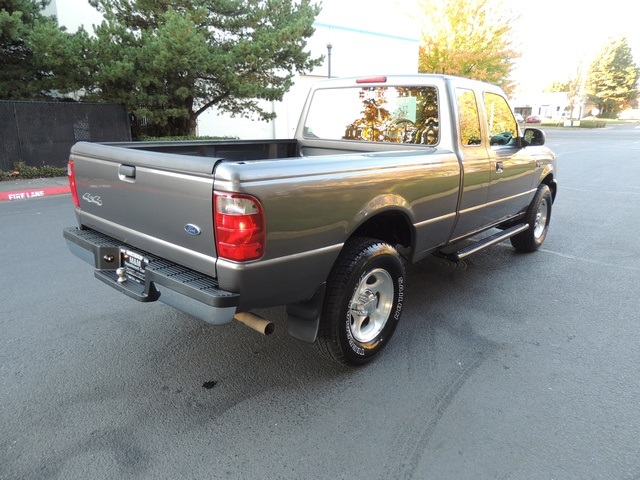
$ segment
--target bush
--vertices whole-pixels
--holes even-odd
[[[564,119],[544,119],[541,124],[543,126],[548,126],[559,127],[564,125]],[[534,125],[530,125],[534,127],[536,126]]]
[[[579,126],[581,128],[603,128],[606,126],[606,122],[602,120],[588,120],[582,119]]]
[[[22,162],[16,162],[10,171],[0,171],[0,181],[16,180],[21,179],[46,178],[59,177],[67,175],[66,167],[43,166],[39,167],[29,166]]]

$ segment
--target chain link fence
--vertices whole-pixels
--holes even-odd
[[[18,162],[22,162],[29,166],[39,167],[46,166],[66,167],[71,146],[78,141],[105,142],[116,141],[131,141],[131,131],[129,118],[125,109],[121,105],[106,104],[66,102],[0,101],[0,170],[8,171]]]

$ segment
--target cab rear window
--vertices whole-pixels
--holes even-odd
[[[436,145],[439,141],[439,109],[437,89],[432,86],[400,87],[375,86],[332,89],[322,89],[315,92],[305,123],[304,132],[305,138],[316,138],[330,140],[336,140]]]

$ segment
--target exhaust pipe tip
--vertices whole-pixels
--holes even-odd
[[[274,323],[259,316],[251,312],[243,312],[237,313],[234,317],[234,319],[253,329],[254,330],[263,335],[268,336],[274,333],[275,329],[275,325]]]

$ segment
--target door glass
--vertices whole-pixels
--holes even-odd
[[[457,94],[458,108],[459,114],[460,138],[463,146],[474,146],[481,145],[481,137],[480,124],[477,105],[475,95],[472,90],[457,88]]]
[[[484,98],[487,116],[488,130],[491,146],[508,145],[514,143],[518,135],[518,131],[517,124],[511,109],[507,101],[502,96],[492,93],[485,93]]]

